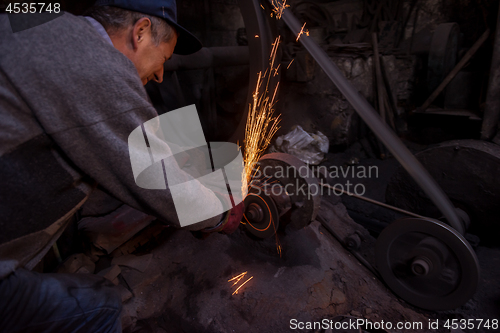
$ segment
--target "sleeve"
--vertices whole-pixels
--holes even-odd
[[[222,219],[223,205],[213,186],[210,190],[194,177],[197,170],[192,170],[196,163],[194,155],[189,153],[173,155],[170,146],[154,133],[148,133],[148,143],[161,147],[163,152],[173,157],[152,163],[136,180],[132,168],[131,153],[134,149],[129,144],[129,135],[148,119],[145,115],[153,112],[147,108],[125,112],[111,118],[90,125],[72,128],[52,134],[53,138],[66,155],[73,161],[78,169],[98,182],[100,186],[121,201],[137,209],[154,216],[164,221],[168,224],[192,230],[197,230],[216,225]],[[191,221],[200,216],[210,216],[201,222],[187,225],[179,219],[179,209],[186,211],[185,207],[190,207],[189,213],[193,215]],[[142,148],[139,152],[141,160],[147,162],[151,161],[150,151]],[[174,199],[170,186],[175,185],[182,190],[175,191]],[[167,174],[172,176],[165,180]]]

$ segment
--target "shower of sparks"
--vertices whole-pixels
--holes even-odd
[[[306,28],[306,30],[304,30],[306,24],[305,22],[298,34],[296,40],[297,43],[299,39],[303,34],[304,34],[308,36],[309,36],[309,32]]]
[[[281,19],[283,13],[286,8],[290,7],[291,6],[286,4],[287,0],[285,0],[282,2],[279,0],[272,0],[271,3],[273,7],[273,10],[272,10],[277,20]],[[273,17],[273,16],[271,13],[271,17]]]
[[[269,145],[273,136],[275,135],[279,128],[280,116],[274,117],[274,109],[279,85],[279,81],[275,87],[271,87],[271,78],[276,75],[280,65],[275,67],[275,60],[280,41],[282,36],[278,36],[273,44],[269,62],[269,67],[264,74],[259,71],[256,87],[254,91],[252,103],[249,105],[249,109],[245,132],[244,146],[245,148],[243,156],[244,162],[244,170],[242,176],[242,192],[245,197],[248,192],[248,185],[255,174],[258,170],[254,170],[255,165],[260,159],[262,155]]]
[[[240,285],[233,293],[232,295],[238,294],[238,292],[240,289],[242,287],[253,278],[253,276],[251,277]]]
[[[244,278],[247,273],[248,272],[244,272],[234,277],[227,281],[230,282],[235,280],[237,281],[233,283],[232,286],[236,285],[240,280]],[[244,285],[254,277],[252,276],[244,282],[234,291],[232,295],[238,294],[238,292],[243,285]]]
[[[279,82],[272,88],[271,78],[279,74],[280,63],[275,67],[275,61],[279,45],[281,41],[281,36],[278,36],[273,43],[269,61],[269,66],[264,73],[259,72],[256,87],[254,91],[252,103],[250,104],[245,132],[243,161],[244,159],[244,170],[242,176],[242,193],[245,197],[248,193],[249,185],[253,177],[260,168],[254,169],[257,163],[269,145],[273,137],[279,129],[280,116],[275,117],[274,114]],[[281,18],[285,9],[289,7],[286,0],[271,0],[272,8],[271,17],[275,16],[278,21]],[[282,256],[282,248],[276,231],[276,227],[274,221],[270,220],[275,231],[277,253]],[[254,277],[251,277],[242,284],[233,294],[237,294],[239,289],[250,280]],[[309,35],[308,30],[304,31],[304,25],[300,33]],[[237,277],[237,282],[243,278],[245,274]]]
[[[294,60],[293,58],[288,65],[287,68],[288,69],[289,69]]]

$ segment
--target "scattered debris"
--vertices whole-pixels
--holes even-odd
[[[121,271],[120,267],[117,265],[113,265],[97,273],[99,275],[109,280],[115,284],[117,285],[117,278]]]
[[[151,223],[155,218],[130,207],[126,205],[124,205],[115,211],[103,217],[90,217],[82,219],[78,224],[78,229],[88,236],[91,242],[97,247],[104,250],[108,253],[110,253],[133,237],[137,233]]]
[[[65,260],[58,268],[57,273],[79,273],[90,274],[94,273],[95,265],[93,261],[87,256],[84,254],[80,253],[72,255]]]
[[[112,259],[112,265],[116,265],[129,267],[137,270],[141,272],[145,272],[147,269],[150,263],[152,258],[152,254],[145,254],[147,255],[140,256],[130,255],[126,255],[117,257]]]
[[[329,140],[324,134],[318,131],[315,135],[304,131],[302,127],[298,125],[292,131],[285,135],[277,138],[275,145],[275,149],[282,152],[290,154],[295,156],[304,162],[313,165],[318,165],[324,158],[324,154],[328,152],[329,148]]]

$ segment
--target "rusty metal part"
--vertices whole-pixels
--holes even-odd
[[[313,175],[313,171],[303,162],[294,156],[283,153],[271,153],[273,154],[264,155],[259,162],[260,171],[263,178],[269,177],[277,179],[283,187],[290,199],[292,207],[287,215],[287,223],[293,227],[299,229],[308,225],[317,216],[321,201],[321,190],[318,181]]]
[[[495,144],[476,140],[456,140],[437,145],[415,155],[422,164],[432,175],[457,207],[466,212],[470,219],[470,232],[479,236],[484,241],[498,244],[498,235],[500,231],[500,224],[497,219],[500,214],[500,180],[498,176],[498,170],[500,170],[500,146]],[[393,174],[386,190],[386,202],[404,209],[410,209],[416,213],[438,219],[442,215],[424,195],[405,170],[401,168]]]
[[[362,241],[359,235],[360,234],[354,233],[345,238],[344,242],[347,248],[354,250],[359,250],[360,246],[361,248]]]
[[[473,249],[463,236],[449,226],[436,220],[428,219],[407,218],[394,222],[384,229],[377,240],[376,247],[376,260],[377,268],[384,281],[394,293],[409,303],[418,307],[429,310],[451,310],[459,307],[469,300],[475,293],[479,279],[479,264]]]
[[[279,212],[279,216],[283,216],[285,214],[292,208],[292,203],[290,197],[286,192],[284,188],[281,184],[272,184],[265,187],[264,191],[268,196],[272,198],[276,205]]]
[[[246,209],[243,217],[244,225],[248,231],[257,237],[264,238],[272,237],[276,232],[279,226],[279,213],[275,203],[263,190],[260,186],[252,185],[249,190],[249,192],[244,201]]]
[[[446,218],[449,224],[460,232],[464,232],[462,224],[451,202],[444,192],[437,184],[403,143],[383,121],[373,108],[351,83],[345,78],[337,66],[317,43],[307,35],[302,35],[299,40],[310,53],[332,81],[351,104],[360,116],[395,157],[411,175],[433,202],[441,211]],[[292,13],[289,9],[285,9],[282,17],[292,32],[296,35],[300,32],[302,25]]]
[[[166,71],[188,70],[197,69],[205,69],[215,67],[223,67],[243,65],[249,65],[249,48],[246,46],[230,46],[228,47],[205,47],[193,54],[183,56],[174,54],[169,61],[165,62],[164,69]]]
[[[342,238],[339,234],[322,216],[318,216],[317,219],[326,230],[347,250],[364,266],[378,278],[382,281],[382,277],[379,274],[377,270],[364,258],[362,254],[359,253],[356,249],[352,247],[346,241],[348,240],[342,240]]]

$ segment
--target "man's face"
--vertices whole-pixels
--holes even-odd
[[[143,85],[145,85],[148,81],[153,80],[157,82],[162,82],[163,78],[163,65],[172,55],[177,42],[177,33],[173,35],[169,42],[161,42],[157,46],[151,37],[151,21],[147,18],[141,18],[134,26],[124,31],[110,35],[112,41],[114,46],[133,62],[136,68]]]
[[[143,84],[144,85],[151,80],[158,82],[162,82],[163,78],[163,65],[172,55],[177,41],[177,37],[175,34],[169,42],[160,42],[159,46],[154,43],[151,37],[151,33],[150,31],[144,35],[143,40],[140,40],[138,44],[139,46],[134,60],[133,61]]]

